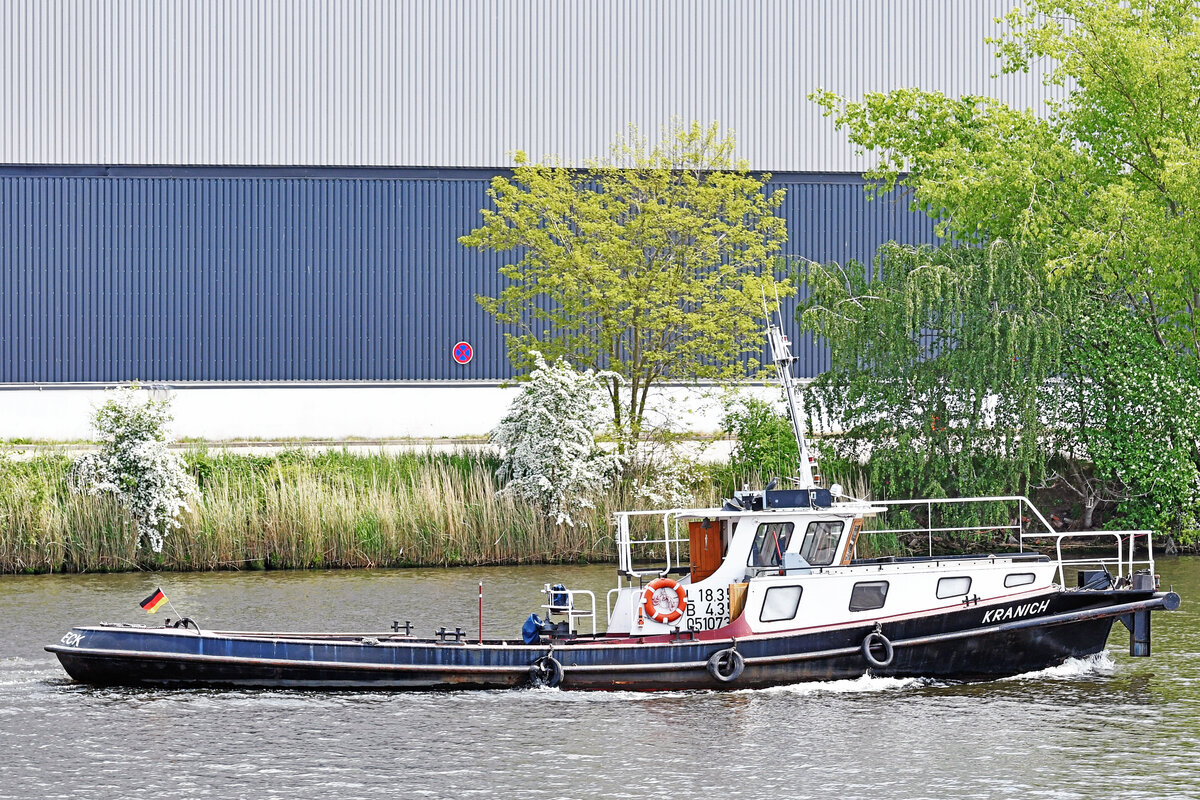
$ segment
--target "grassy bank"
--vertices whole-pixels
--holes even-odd
[[[399,566],[443,566],[614,560],[610,514],[617,510],[646,507],[646,500],[614,490],[597,499],[596,507],[576,516],[576,527],[554,525],[529,504],[498,495],[497,459],[482,452],[385,454],[286,451],[272,456],[213,454],[199,449],[188,452],[186,460],[202,491],[158,554],[136,546],[135,530],[126,513],[110,500],[72,494],[66,482],[71,460],[64,454],[42,454],[24,462],[0,457],[0,573],[124,571],[142,569],[183,570],[339,568]],[[693,490],[696,505],[713,505],[745,481],[762,486],[762,477],[733,475],[728,466],[715,465],[700,472]],[[872,519],[859,542],[859,556],[925,552],[924,534],[906,540],[872,531],[882,523]],[[989,552],[1001,543],[993,534],[970,534],[944,543],[946,553],[963,548]],[[860,477],[843,482],[852,492],[867,496],[869,491]],[[889,527],[918,527],[922,521],[899,516]],[[662,523],[647,517],[640,523],[655,528]]]
[[[639,504],[615,491],[599,499],[596,508],[578,516],[576,527],[553,525],[528,504],[497,496],[496,459],[480,453],[381,455],[285,452],[275,456],[216,455],[193,450],[186,459],[203,492],[158,555],[136,547],[132,525],[123,511],[110,501],[72,494],[66,482],[70,461],[65,455],[42,455],[28,461],[0,460],[0,572],[97,571],[144,569],[184,570],[504,564],[613,559],[610,519],[612,511]],[[716,500],[715,486],[700,486],[699,502]]]

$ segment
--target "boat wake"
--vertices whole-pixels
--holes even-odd
[[[931,685],[929,679],[876,677],[866,673],[858,678],[827,681],[807,682],[760,689],[748,689],[740,691],[768,694],[773,693],[783,693],[804,696],[818,694],[855,694],[895,691]]]
[[[1094,655],[1082,658],[1069,658],[1061,665],[1000,679],[1006,681],[1043,680],[1071,680],[1088,677],[1104,677],[1112,675],[1117,667],[1107,650]]]
[[[8,687],[47,682],[48,678],[58,682],[64,677],[52,662],[15,657],[0,660],[0,687]]]

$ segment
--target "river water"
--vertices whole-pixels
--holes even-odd
[[[189,615],[209,628],[382,630],[394,620],[411,620],[422,633],[444,624],[476,630],[478,580],[485,582],[485,635],[518,637],[521,621],[542,602],[541,584],[558,580],[597,591],[601,618],[613,570],[610,566],[329,572],[0,577],[0,798],[250,797],[747,798],[1197,798],[1200,790],[1200,558],[1160,560],[1164,588],[1172,585],[1184,598],[1179,612],[1154,615],[1154,657],[1130,659],[1126,630],[1117,623],[1106,656],[994,683],[963,685],[867,678],[758,691],[588,694],[543,690],[442,694],[94,689],[73,684],[42,645],[54,642],[74,624],[104,621],[147,622],[137,603],[160,585],[173,603],[150,620]]]

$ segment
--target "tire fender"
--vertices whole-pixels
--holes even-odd
[[[875,629],[864,638],[861,648],[864,657],[870,666],[877,668],[886,667],[892,663],[894,656],[894,648],[891,641],[879,631]],[[876,657],[872,650],[877,647],[883,647],[884,655],[882,659]]]
[[[713,678],[722,683],[731,683],[741,676],[745,666],[744,657],[734,648],[728,648],[713,653],[709,658],[706,665],[706,669]]]
[[[551,655],[547,654],[534,661],[529,669],[532,686],[554,688],[561,683],[564,673],[561,663]]]

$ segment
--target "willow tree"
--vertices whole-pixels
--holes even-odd
[[[676,124],[654,145],[634,131],[616,141],[607,157],[579,170],[555,164],[534,164],[517,152],[512,177],[494,177],[488,194],[494,207],[482,209],[483,225],[459,239],[465,246],[511,253],[513,259],[499,270],[509,283],[494,297],[476,297],[483,307],[511,329],[506,335],[509,357],[520,374],[529,371],[533,350],[551,361],[564,357],[577,366],[613,372],[606,385],[617,430],[636,439],[641,433],[651,389],[664,382],[720,381],[743,375],[762,347],[760,333],[763,296],[788,295],[793,289],[773,275],[773,262],[786,237],[785,221],[775,214],[784,192],[763,190],[768,176],[751,175],[745,162],[735,159],[733,137],[720,134],[717,127]]]
[[[871,270],[861,263],[810,265],[807,278],[811,294],[798,313],[803,327],[827,338],[832,350],[832,367],[812,384],[807,398],[826,428],[840,433],[829,440],[836,459],[856,462],[869,455],[868,472],[873,490],[885,497],[925,497],[1006,494],[1040,479],[1045,459],[1038,392],[1047,379],[1059,372],[1065,312],[1074,301],[1067,291],[1051,286],[1039,255],[997,241],[986,248],[883,246]]]
[[[1020,109],[984,96],[948,97],[940,92],[906,88],[849,101],[825,91],[812,96],[859,147],[875,154],[878,166],[869,172],[883,191],[904,184],[915,206],[938,218],[939,231],[965,241],[1007,240],[1035,243],[1063,276],[1098,282],[1130,308],[1160,346],[1200,358],[1200,118],[1200,7],[1196,0],[1027,0],[1003,18],[1004,33],[993,41],[1002,72],[1025,71],[1034,60],[1051,66],[1047,81],[1066,98],[1039,109]]]

